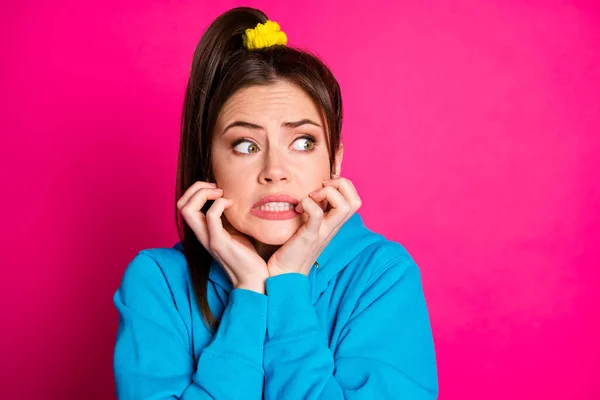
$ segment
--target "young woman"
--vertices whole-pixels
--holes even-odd
[[[284,33],[258,9],[236,8],[218,17],[205,32],[196,49],[184,103],[176,194],[176,217],[181,241],[172,248],[143,249],[129,264],[113,300],[120,316],[113,360],[118,399],[433,399],[437,397],[437,373],[432,335],[418,268],[403,246],[367,229],[357,212],[362,202],[352,182],[340,176],[343,153],[341,140],[342,104],[339,86],[329,69],[314,55],[289,47]]]

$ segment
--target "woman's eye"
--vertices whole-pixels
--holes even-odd
[[[302,145],[298,148],[296,148],[297,150],[304,151],[309,151],[313,150],[315,144],[315,140],[309,137],[301,137],[294,142],[294,144],[299,143]]]
[[[234,146],[234,150],[240,153],[245,154],[252,154],[257,152],[258,150],[258,146],[254,143],[250,141],[246,140],[244,140],[239,142]]]
[[[249,140],[245,139],[237,140],[233,145],[233,149],[237,152],[243,154],[253,154],[259,151],[257,144]],[[295,150],[306,152],[314,150],[316,139],[309,136],[304,136],[295,140],[293,144]]]

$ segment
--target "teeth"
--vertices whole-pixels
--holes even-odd
[[[271,202],[263,205],[258,208],[260,210],[265,211],[276,212],[280,212],[290,210],[292,210],[296,207],[290,203],[284,202]]]

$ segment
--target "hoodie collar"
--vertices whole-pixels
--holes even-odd
[[[376,242],[385,240],[384,236],[375,233],[368,229],[364,224],[361,216],[356,212],[344,224],[322,252],[317,259],[318,267],[314,264],[308,276],[310,285],[310,292],[313,305],[322,293],[326,290],[330,281],[358,255],[363,249]],[[210,266],[209,279],[229,293],[232,289],[232,284],[226,272],[217,261],[213,259]],[[183,247],[179,241],[174,247],[183,253]]]

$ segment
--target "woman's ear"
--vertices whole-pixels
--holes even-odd
[[[334,173],[337,177],[341,176],[341,168],[343,157],[343,152],[344,148],[342,143],[340,143],[340,146],[336,154],[333,175]]]

